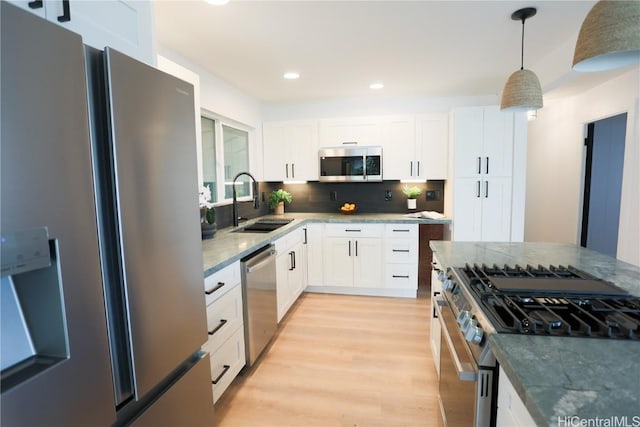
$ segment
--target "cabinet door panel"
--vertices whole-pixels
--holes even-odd
[[[417,162],[415,166],[415,177],[422,179],[447,179],[448,171],[448,158],[449,142],[448,117],[445,113],[438,115],[429,115],[419,116],[416,121],[416,158]]]
[[[415,146],[416,145],[415,120],[413,116],[405,117],[393,117],[388,120],[385,127],[385,135],[383,143],[383,175],[385,180],[417,179],[417,162]]]
[[[263,144],[264,148],[263,167],[264,181],[282,181],[285,177],[285,163],[288,158],[286,136],[286,127],[284,123],[265,123],[263,126]]]
[[[358,117],[360,118],[332,119],[321,120],[319,124],[319,147],[328,147],[354,143],[361,146],[372,145],[381,145],[383,131],[381,122],[378,118]]]
[[[306,262],[308,286],[324,286],[323,264],[324,262],[323,249],[323,232],[324,228],[323,224],[307,224],[307,251]]]
[[[482,237],[482,181],[479,176],[476,178],[459,178],[455,180],[454,202],[453,213],[453,240],[458,241],[480,241]]]
[[[511,219],[511,178],[507,177],[503,178],[489,178],[482,181],[482,241],[510,241]]]
[[[382,269],[382,244],[381,239],[370,238],[372,239],[354,239],[353,243],[354,267],[354,286],[358,287],[375,288],[383,286]]]
[[[502,112],[496,107],[486,107],[484,111],[483,144],[483,150],[481,162],[481,166],[482,174],[488,176],[512,176],[513,133],[514,117],[513,113],[508,113]]]
[[[455,141],[454,146],[455,153],[454,160],[455,177],[474,177],[480,174],[482,155],[483,119],[483,108],[465,108],[457,109],[454,114],[454,137]]]
[[[287,137],[289,144],[290,155],[291,159],[289,167],[290,176],[288,179],[309,181],[310,180],[318,180],[319,175],[318,166],[317,126],[316,122],[308,121],[297,122],[290,125]]]
[[[353,285],[353,257],[355,252],[355,246],[352,240],[347,238],[332,237],[324,239],[324,283],[328,286],[343,286],[347,287]]]

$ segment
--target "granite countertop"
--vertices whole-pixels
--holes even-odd
[[[533,418],[539,425],[559,426],[584,425],[588,422],[597,423],[588,425],[640,425],[640,342],[636,341],[518,335],[510,334],[494,334],[488,338],[496,358],[506,373]],[[465,263],[510,264],[554,264],[571,265],[620,286],[636,296],[640,296],[640,268],[604,255],[574,245],[547,243],[477,243],[432,241],[430,245],[443,267],[461,266]],[[627,424],[604,424],[617,418]]]
[[[259,219],[277,219],[294,218],[292,222],[272,232],[266,233],[252,233],[234,232],[235,228],[229,227],[218,230],[213,239],[203,240],[202,244],[203,250],[203,269],[205,277],[212,274],[230,264],[273,242],[293,230],[310,222],[335,223],[353,222],[368,223],[406,223],[429,224],[447,224],[451,222],[450,218],[445,218],[436,220],[424,218],[410,218],[400,214],[362,214],[346,215],[339,213],[288,213],[283,216],[270,215],[261,217],[250,221],[241,223],[239,229]]]

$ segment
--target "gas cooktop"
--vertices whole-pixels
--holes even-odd
[[[456,268],[459,277],[470,290],[472,295],[492,324],[496,332],[560,336],[627,339],[640,340],[640,299],[613,284],[570,266],[499,266],[475,265],[471,266],[467,264],[464,268]]]

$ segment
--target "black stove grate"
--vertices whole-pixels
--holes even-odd
[[[604,281],[573,267],[555,266],[505,266],[467,265],[458,271],[492,323],[497,332],[558,336],[629,339],[640,340],[640,298],[634,297],[609,282]]]

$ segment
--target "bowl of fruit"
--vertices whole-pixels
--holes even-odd
[[[355,204],[351,203],[345,203],[340,207],[340,211],[344,214],[349,215],[354,214],[357,208],[357,206]]]

